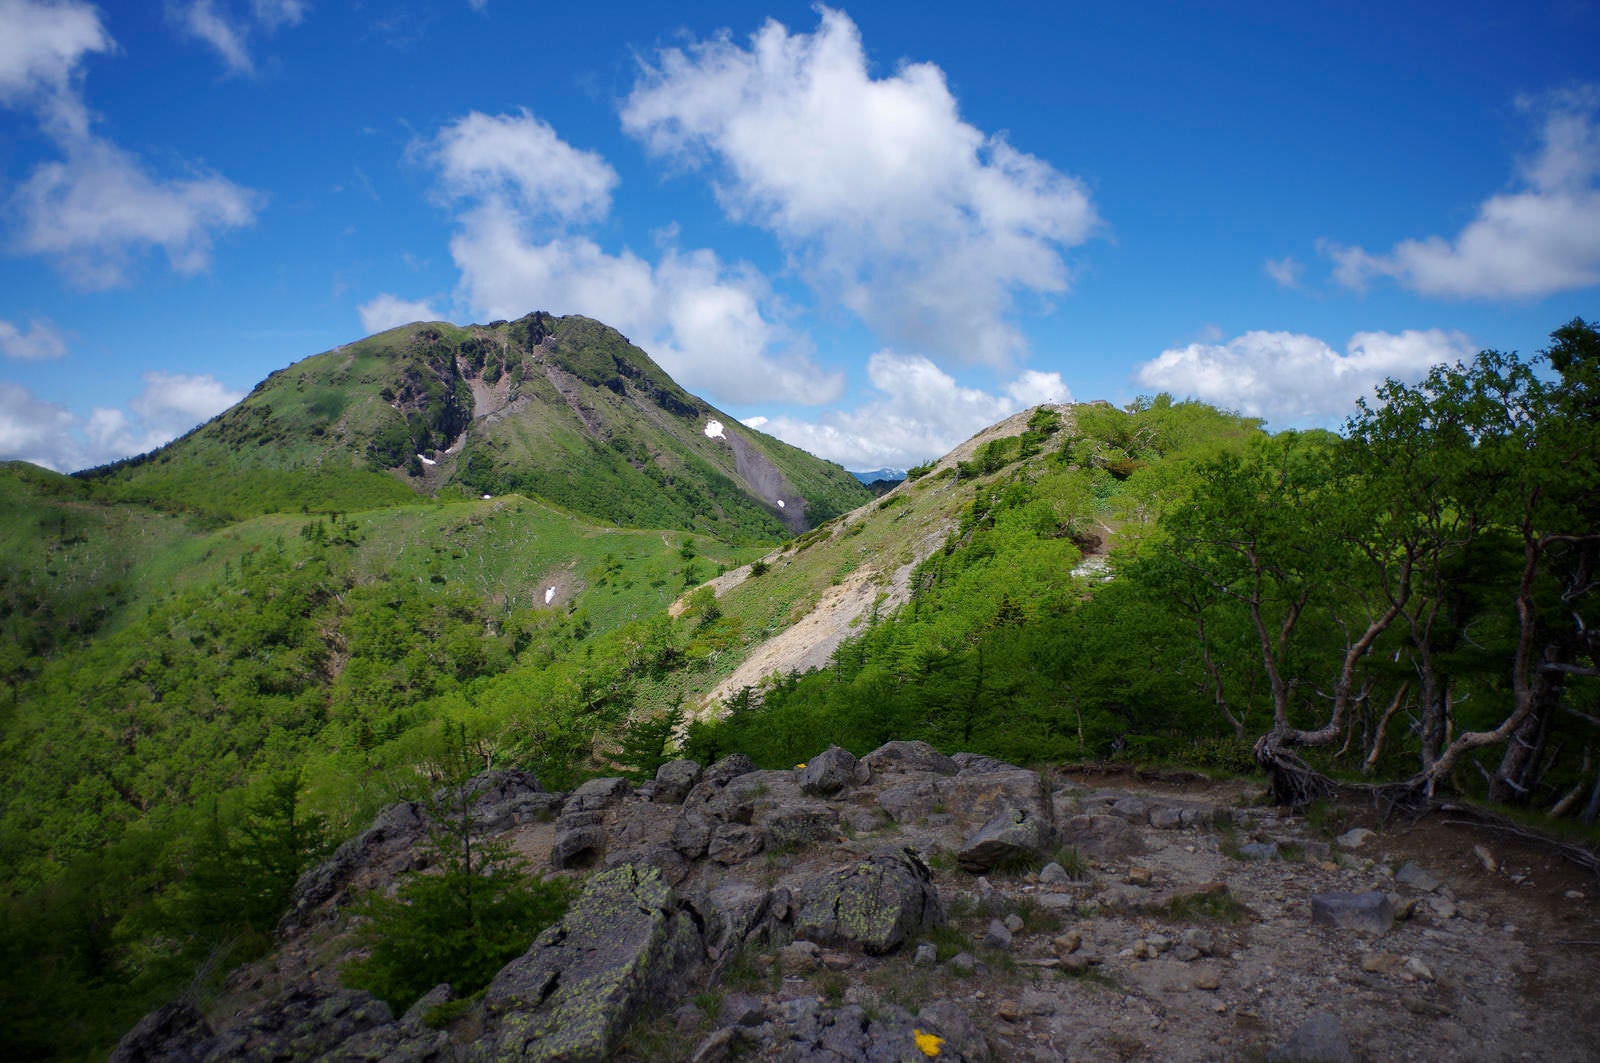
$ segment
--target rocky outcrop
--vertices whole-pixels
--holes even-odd
[[[803,903],[794,923],[796,936],[821,944],[860,949],[871,956],[893,952],[924,929],[941,925],[944,917],[937,890],[933,887],[929,870],[915,854],[905,849],[883,848],[866,859],[813,880],[802,891]]]
[[[419,806],[412,802],[402,802],[382,809],[367,830],[340,845],[331,857],[302,874],[292,891],[288,910],[280,921],[279,932],[285,934],[303,928],[319,908],[325,909],[343,893],[361,871],[397,856],[410,860],[416,853],[416,844],[426,833],[426,821]]]
[[[627,865],[594,876],[561,922],[545,931],[524,956],[505,967],[484,993],[484,1031],[472,1050],[472,1058],[484,1060],[515,1059],[592,1063],[604,1062],[637,1011],[677,989],[685,974],[704,959],[704,941],[697,921],[656,871]]]

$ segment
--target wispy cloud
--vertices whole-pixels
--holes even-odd
[[[218,0],[174,0],[168,10],[173,23],[184,33],[210,46],[224,62],[231,74],[251,75],[256,71],[250,44],[258,32],[270,36],[281,29],[298,25],[303,22],[309,9],[308,0],[250,0],[247,11],[240,10],[225,0],[218,7]]]
[[[408,301],[388,293],[382,293],[373,299],[357,308],[364,331],[369,335],[407,324],[420,321],[437,321],[443,318],[427,301]]]
[[[1269,277],[1282,288],[1298,288],[1304,265],[1292,257],[1287,256],[1280,259],[1268,259],[1264,264],[1264,268]]]
[[[63,357],[67,352],[67,342],[61,332],[50,322],[36,318],[30,321],[28,328],[24,331],[9,321],[0,320],[0,351],[5,357],[20,360],[45,360]]]

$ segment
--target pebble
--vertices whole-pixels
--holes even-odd
[[[1341,849],[1354,850],[1361,848],[1370,839],[1375,836],[1375,832],[1366,828],[1354,828],[1336,837],[1336,843]]]
[[[1492,874],[1499,870],[1499,864],[1490,850],[1486,847],[1480,844],[1474,846],[1472,851],[1474,856],[1485,871]]]
[[[1129,869],[1126,880],[1129,884],[1138,885],[1149,885],[1153,880],[1153,873],[1150,868],[1139,866],[1134,866]]]
[[[1433,981],[1435,976],[1430,967],[1423,961],[1416,957],[1407,957],[1403,965],[1403,976],[1409,976],[1408,980],[1414,980]]]
[[[991,919],[983,938],[983,943],[986,947],[1003,950],[1009,950],[1012,944],[1013,934],[1006,924],[996,919]]]
[[[1585,894],[1578,890],[1573,890],[1569,889],[1563,893],[1564,899],[1581,901],[1585,899]]]
[[[917,947],[913,962],[913,966],[931,966],[937,961],[937,951],[934,945],[930,943],[921,943]]]
[[[1207,966],[1200,966],[1195,971],[1193,985],[1198,989],[1212,991],[1220,989],[1220,973],[1214,968]]]
[[[1007,916],[1004,921],[1005,928],[1014,935],[1022,930],[1024,926],[1024,921],[1017,915],[1013,913]]]
[[[1455,918],[1458,914],[1458,906],[1448,898],[1440,897],[1431,897],[1428,903],[1435,916],[1441,919],[1448,919]]]
[[[1210,955],[1214,950],[1214,940],[1209,932],[1201,928],[1189,928],[1182,932],[1181,939],[1183,945],[1194,949],[1204,955]]]
[[[1052,943],[1060,955],[1065,956],[1075,952],[1081,947],[1083,939],[1082,931],[1074,929],[1052,938]]]

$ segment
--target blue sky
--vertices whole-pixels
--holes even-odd
[[[480,322],[536,310],[590,314],[622,329],[686,385],[731,414],[856,469],[928,459],[1005,414],[1043,400],[1127,400],[1164,389],[1267,418],[1269,426],[1338,425],[1357,396],[1387,375],[1408,379],[1486,346],[1531,353],[1572,316],[1600,317],[1600,13],[1593,4],[1067,4],[675,5],[534,5],[501,0],[169,0],[165,3],[0,0],[0,454],[69,470],[152,448],[221,410],[277,367],[417,317]]]

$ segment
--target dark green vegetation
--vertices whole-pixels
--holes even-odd
[[[831,667],[738,695],[725,721],[696,725],[690,743],[701,755],[738,749],[773,767],[810,756],[820,733],[860,753],[890,738],[916,738],[1020,761],[1123,756],[1172,758],[1234,771],[1267,766],[1287,798],[1314,796],[1319,774],[1394,782],[1423,795],[1444,787],[1594,821],[1600,812],[1600,693],[1596,640],[1600,497],[1600,335],[1580,320],[1557,331],[1543,361],[1484,351],[1471,365],[1439,368],[1417,386],[1390,382],[1375,404],[1358,408],[1343,437],[1319,432],[1264,435],[1248,423],[1159,397],[1123,411],[1079,406],[1075,425],[1056,430],[1043,419],[1019,437],[989,441],[952,469],[914,468],[912,481],[878,506],[916,497],[945,477],[972,483],[974,492],[945,548],[920,566],[910,606],[846,644]],[[1109,583],[1064,578],[1098,537],[1097,522],[1120,526]]]
[[[600,767],[629,717],[663,715],[700,681],[710,653],[740,639],[733,626],[667,618],[666,606],[682,593],[806,525],[871,497],[845,472],[741,426],[683,391],[614,331],[582,318],[530,317],[483,327],[412,325],[304,361],[267,379],[243,403],[159,452],[71,478],[17,463],[0,468],[0,746],[7,767],[0,795],[0,1009],[5,1055],[24,1058],[97,1056],[150,1004],[188,985],[204,994],[232,964],[263,952],[297,873],[387,803],[420,794],[456,737],[476,766],[525,767],[561,787]],[[517,886],[478,908],[507,919],[472,925],[464,966],[484,967],[549,907]],[[449,898],[417,884],[415,917],[453,919]],[[491,860],[480,877],[498,886],[522,882]],[[705,437],[707,420],[721,420],[726,438]]]

